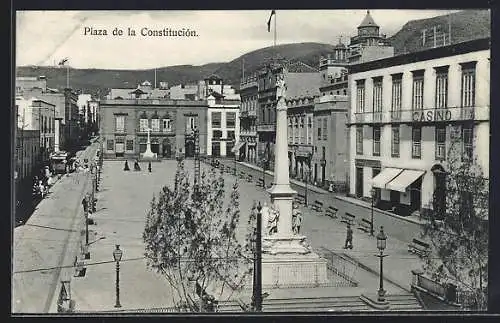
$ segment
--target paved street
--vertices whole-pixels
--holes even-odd
[[[97,241],[90,246],[91,259],[87,261],[87,271],[85,277],[73,278],[71,284],[73,298],[76,302],[77,311],[93,311],[114,310],[115,298],[115,266],[112,255],[115,244],[119,244],[124,253],[120,267],[120,300],[124,310],[173,306],[172,291],[166,279],[147,269],[143,254],[144,250],[142,235],[146,213],[151,198],[164,185],[172,185],[174,177],[175,161],[166,161],[152,164],[152,173],[147,172],[147,163],[141,163],[142,172],[124,172],[122,161],[104,161],[101,190],[98,194],[97,212],[93,216],[98,225],[89,227],[96,235],[91,235],[91,242]],[[341,252],[359,260],[378,272],[378,258],[374,257],[376,245],[375,239],[364,233],[355,232],[354,239],[355,249],[347,251],[341,248],[345,237],[345,227],[339,221],[324,217],[308,209],[303,209],[304,217],[302,231],[309,239],[313,247],[325,247],[336,252]],[[405,244],[392,239],[387,248],[392,257],[385,258],[389,264],[385,266],[389,278],[392,272],[404,272],[406,286],[409,282],[409,271],[404,270],[414,261],[407,253]],[[269,201],[269,194],[254,184],[243,180],[239,180],[240,190],[240,205],[242,216],[240,223],[245,223],[253,201]],[[378,275],[357,268],[355,275],[361,286],[356,291],[375,292],[378,288]],[[390,292],[401,293],[402,289],[386,281],[386,287]],[[229,174],[224,174],[227,183],[233,183],[235,177]],[[185,167],[193,173],[193,161],[188,160]],[[238,237],[242,237],[245,231],[240,229]],[[208,165],[202,163],[202,169],[208,169]]]
[[[72,252],[78,240],[77,236],[82,222],[77,220],[82,216],[80,205],[84,190],[88,185],[86,174],[80,173],[62,177],[50,190],[49,195],[39,203],[35,211],[26,224],[15,228],[13,238],[12,313],[47,313],[51,306],[61,274],[61,267],[72,266],[72,262],[65,262],[66,255]],[[89,158],[95,153],[96,147],[95,145],[77,153],[78,159]]]

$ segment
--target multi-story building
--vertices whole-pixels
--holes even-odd
[[[351,141],[350,146],[350,193],[358,197],[370,197],[372,193],[382,202],[407,214],[417,210],[424,212],[433,208],[433,192],[444,187],[445,183],[441,174],[446,171],[444,163],[450,144],[455,139],[461,143],[464,158],[476,157],[485,174],[489,173],[490,38],[475,40],[350,66],[350,108],[349,121]]]
[[[282,74],[285,69],[284,78],[287,88],[286,97],[293,97],[304,94],[308,91],[312,93],[318,90],[319,85],[318,70],[301,62],[284,62],[278,65],[269,64],[258,73],[258,106],[257,131],[258,135],[257,158],[258,161],[264,160],[268,161],[268,165],[272,170],[274,167],[274,147],[276,132],[276,106],[277,102],[276,85],[277,76]]]
[[[315,97],[319,94],[314,92],[312,93],[291,97],[287,96],[286,101],[287,105],[288,137],[288,147],[289,169],[289,173],[291,177],[299,179],[303,181],[310,181],[311,170],[311,159],[314,152],[313,145],[313,114]]]
[[[207,128],[207,155],[215,157],[233,157],[235,153],[240,151],[242,144],[239,137],[240,135],[240,121],[239,116],[240,100],[226,100],[215,91],[208,96],[207,101],[208,106],[206,130]]]
[[[202,101],[159,99],[119,99],[117,100],[101,100],[99,106],[99,114],[100,134],[104,137],[103,156],[107,158],[136,158],[146,151],[148,131],[150,128],[151,150],[160,158],[173,158],[178,155],[182,155],[186,157],[194,157],[195,149],[195,138],[193,134],[195,128],[199,130],[200,155],[206,155],[207,129],[205,121],[207,117],[207,101]]]
[[[240,86],[241,105],[240,112],[240,140],[243,144],[243,150],[240,156],[240,160],[255,164],[257,163],[257,143],[258,139],[257,134],[257,121],[258,99],[258,88],[257,75],[254,74],[244,78],[242,78]]]
[[[78,124],[79,117],[77,101],[77,94],[70,89],[65,89],[63,94],[56,89],[47,88],[47,79],[43,76],[38,77],[16,77],[16,96],[21,96],[25,99],[28,100],[34,97],[56,106],[56,119],[60,123],[56,123],[55,136],[55,144],[54,142],[55,151],[64,150],[71,150],[76,148],[75,144],[79,137]]]
[[[18,97],[16,100],[17,111],[18,115],[17,120],[17,127],[22,130],[33,130],[39,132],[40,146],[38,161],[40,164],[48,160],[50,153],[54,152],[56,123],[57,123],[55,109],[55,105],[49,103],[35,98],[28,100]]]
[[[344,191],[347,184],[348,176],[348,128],[346,128],[348,107],[348,95],[328,95],[317,97],[314,104],[313,119],[313,134],[314,152],[312,155],[312,181],[318,185],[337,191]]]
[[[351,37],[349,47],[348,60],[350,64],[357,64],[381,58],[390,57],[394,55],[394,49],[384,34],[380,34],[380,27],[376,24],[371,15],[368,9],[366,16],[357,28],[358,31],[356,36]]]

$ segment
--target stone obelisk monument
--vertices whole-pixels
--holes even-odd
[[[146,151],[142,154],[142,158],[145,159],[154,159],[155,155],[151,150],[150,132],[151,130],[149,127],[147,130],[147,144]]]
[[[287,68],[283,67],[282,74],[278,75],[277,86],[277,104],[275,158],[274,175],[274,184],[269,190],[271,201],[269,206],[265,205],[262,211],[264,220],[268,221],[266,230],[263,235],[262,272],[262,286],[285,287],[311,287],[324,285],[327,281],[327,262],[314,253],[306,241],[306,237],[292,230],[293,222],[293,198],[296,193],[290,186],[288,161],[287,124],[286,87],[285,81]],[[267,224],[263,220],[263,228]]]

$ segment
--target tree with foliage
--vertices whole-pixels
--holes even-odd
[[[434,211],[429,220],[423,227],[423,234],[432,244],[434,251],[426,258],[425,271],[435,280],[439,282],[450,281],[457,285],[460,292],[466,295],[464,307],[472,309],[486,309],[487,303],[488,261],[488,226],[489,200],[489,181],[485,176],[476,156],[472,156],[463,149],[462,140],[456,137],[452,140],[446,161],[444,165],[444,189],[434,191]],[[444,196],[445,203],[435,203]]]
[[[217,297],[222,297],[225,288],[230,287],[229,297],[244,286],[245,279],[251,271],[251,258],[247,253],[249,241],[238,241],[237,234],[240,218],[238,186],[236,182],[232,188],[228,205],[224,205],[225,192],[224,179],[212,169],[207,173],[203,172],[198,186],[193,186],[184,167],[184,162],[179,159],[173,188],[165,186],[152,200],[150,209],[147,215],[143,238],[148,267],[163,275],[175,291],[174,302],[187,311],[203,311],[212,310],[205,305],[215,300],[215,296],[205,293],[207,289],[221,291]]]

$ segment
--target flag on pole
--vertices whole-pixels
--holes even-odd
[[[68,60],[68,58],[65,58],[61,60],[58,64],[58,65],[62,65],[61,66],[65,64]]]
[[[268,31],[269,32],[270,32],[271,24],[271,22],[272,16],[276,14],[275,11],[276,10],[272,10],[272,11],[269,18],[267,23]]]

